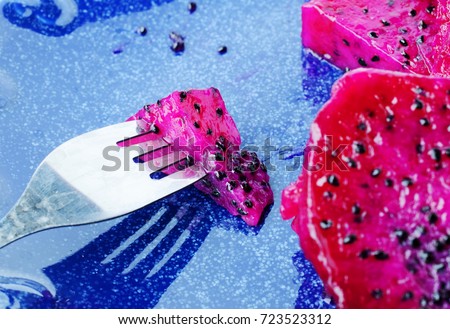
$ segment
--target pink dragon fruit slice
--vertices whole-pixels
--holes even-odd
[[[273,193],[270,186],[266,168],[254,152],[239,151],[241,140],[236,125],[227,110],[219,91],[215,88],[200,90],[176,91],[164,98],[158,100],[156,104],[146,105],[128,120],[137,120],[138,127],[140,132],[154,132],[146,138],[162,138],[172,146],[173,151],[181,150],[189,154],[189,161],[200,165],[209,175],[195,184],[198,189],[208,194],[220,205],[227,209],[231,214],[241,216],[246,223],[252,226],[256,226],[260,223],[269,207],[273,204]]]
[[[311,128],[311,136],[305,152],[305,162],[299,180],[283,190],[281,212],[285,219],[295,217],[292,228],[299,234],[301,246],[306,256],[312,263],[339,307],[352,308],[450,308],[450,79],[425,76],[373,69],[357,69],[345,75],[334,85],[331,98],[320,111]]]
[[[362,67],[371,67],[429,75],[450,76],[450,35],[448,31],[450,20],[450,16],[446,0],[382,1],[356,0],[342,0],[338,1],[326,0],[314,0],[302,6],[302,37],[303,45],[342,69],[352,69]]]

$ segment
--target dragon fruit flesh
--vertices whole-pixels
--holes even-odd
[[[450,76],[450,32],[450,14],[447,0],[391,0],[387,1],[345,0],[338,1],[326,0],[313,0],[302,6],[302,41],[304,46],[342,69],[352,69],[362,67],[368,67],[439,76]]]
[[[197,164],[209,174],[195,184],[198,189],[208,194],[220,205],[227,209],[231,214],[241,216],[246,223],[252,226],[256,226],[260,223],[269,207],[273,204],[273,194],[269,182],[269,177],[265,166],[257,157],[256,153],[239,150],[241,139],[235,123],[226,108],[220,93],[216,88],[200,90],[176,91],[168,96],[157,101],[157,103],[145,106],[128,120],[137,120],[138,131],[142,133],[151,132],[147,138],[157,139],[162,138],[172,147],[172,151],[183,151],[187,153],[189,165]]]
[[[348,308],[450,308],[450,79],[373,69],[357,69],[346,74],[333,86],[331,98],[323,107],[312,125],[310,138],[305,153],[304,167],[298,181],[283,190],[281,212],[284,219],[295,217],[292,224],[300,239],[301,246],[306,256],[312,263],[338,306]]]

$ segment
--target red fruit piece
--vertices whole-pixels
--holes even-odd
[[[450,35],[448,31],[450,24],[450,17],[446,1],[442,0],[386,1],[350,0],[335,1],[329,0],[313,0],[302,6],[302,37],[303,45],[342,69],[352,69],[362,67],[369,67],[442,76],[450,76]]]
[[[292,227],[299,234],[301,246],[306,256],[312,263],[339,307],[352,308],[391,308],[450,307],[450,79],[423,76],[372,69],[357,69],[345,75],[333,86],[331,98],[320,111],[312,126],[302,173],[298,180],[283,191],[281,212],[285,219],[295,216]]]
[[[188,154],[189,164],[198,164],[208,175],[194,185],[199,189],[208,194],[220,205],[224,207],[232,214],[241,216],[247,224],[254,226],[261,222],[266,210],[273,204],[273,193],[269,184],[269,178],[265,166],[260,161],[255,153],[238,150],[241,143],[240,135],[234,122],[227,110],[219,91],[215,88],[200,90],[176,91],[154,104],[146,105],[128,120],[137,120],[138,131],[142,133],[151,132],[145,135],[146,140],[163,138],[171,147],[171,151],[182,151]]]

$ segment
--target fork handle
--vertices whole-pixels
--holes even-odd
[[[83,219],[90,218],[96,216],[101,217],[101,211],[83,195],[74,189],[67,183],[48,165],[43,162],[33,176],[21,197],[16,204],[5,217],[0,220],[0,248],[20,238],[36,232],[51,228],[83,223]]]

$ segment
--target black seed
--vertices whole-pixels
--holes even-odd
[[[371,251],[368,249],[364,249],[359,253],[359,257],[362,259],[367,259],[370,255]]]
[[[237,210],[239,214],[244,216],[248,214],[248,212],[247,212],[241,208],[238,208]]]
[[[392,114],[388,114],[386,118],[387,123],[388,122],[392,122],[394,120],[395,116]]]
[[[381,174],[381,170],[380,168],[376,168],[372,170],[371,175],[373,177],[377,177]]]
[[[435,7],[436,6],[428,6],[426,9],[427,13],[431,13],[430,14],[434,11]]]
[[[417,15],[417,11],[414,9],[412,9],[409,13],[411,17],[415,17]]]
[[[200,128],[200,124],[196,121],[195,120],[193,124],[195,128]]]
[[[402,301],[407,301],[412,299],[413,297],[413,293],[411,291],[407,291],[403,294],[402,299]]]
[[[216,112],[219,117],[223,115],[223,109],[222,108],[218,108],[217,107]]]
[[[376,32],[372,31],[370,33],[369,31],[369,36],[372,38],[378,38],[378,34]]]
[[[421,242],[419,238],[415,238],[411,240],[411,247],[415,249],[416,249],[420,248],[421,244]]]
[[[201,181],[203,184],[204,185],[207,187],[211,187],[212,185],[211,181],[207,179],[202,179]]]
[[[361,154],[365,153],[366,151],[366,150],[363,144],[359,142],[354,142],[353,145],[353,149],[356,153]]]
[[[213,133],[212,129],[210,128],[208,128],[206,132],[207,135],[212,135]]]
[[[142,36],[145,36],[147,33],[147,28],[143,26],[139,27],[138,27],[136,31],[136,33]]]
[[[430,124],[428,119],[426,118],[421,118],[419,121],[422,126],[429,126]]]
[[[404,58],[409,59],[410,59],[410,55],[404,51],[402,51],[401,54]]]
[[[405,28],[399,28],[399,32],[403,34],[405,34],[409,31]]]
[[[413,183],[412,179],[408,177],[406,177],[402,179],[402,182],[401,182],[404,187],[408,187],[412,185]]]
[[[428,215],[428,220],[430,224],[435,224],[438,220],[439,218],[437,214],[436,213],[432,213]]]
[[[222,153],[218,152],[216,153],[215,154],[215,160],[218,161],[223,161],[224,159],[224,157]]]
[[[389,257],[389,255],[383,251],[382,250],[378,250],[373,253],[374,258],[378,260],[387,260]]]
[[[248,199],[244,201],[244,205],[249,208],[252,208],[253,206],[253,204],[251,200]]]
[[[445,155],[449,157],[450,157],[450,148],[447,148],[445,151]]]
[[[187,97],[187,93],[185,91],[181,91],[183,92],[180,92],[180,101],[183,102],[186,98]]]
[[[220,192],[216,189],[212,192],[212,196],[217,198],[221,196]]]
[[[227,53],[227,48],[226,46],[222,46],[218,48],[217,52],[221,55],[223,55]]]
[[[425,308],[428,306],[428,302],[429,302],[427,298],[426,297],[422,297],[420,300],[420,307]]]
[[[428,251],[424,251],[424,252],[419,253],[420,258],[427,264],[430,264],[434,262],[435,260],[434,254],[433,253]]]
[[[186,166],[189,167],[193,165],[194,163],[194,157],[193,157],[190,155],[189,154],[186,158],[185,163],[186,161]]]
[[[345,39],[342,40],[343,42],[346,46],[350,46],[350,43]]]
[[[217,139],[216,143],[216,147],[223,151],[225,151],[225,138],[222,136],[221,136]]]
[[[408,47],[408,43],[406,39],[403,38],[399,40],[399,41],[401,45],[406,47],[407,45]]]
[[[442,159],[442,154],[441,150],[437,149],[438,148],[432,148],[428,153],[432,159],[436,161],[436,162],[440,162]]]
[[[330,175],[327,177],[327,181],[330,185],[335,186],[339,186],[339,182],[337,177],[334,175]]]
[[[421,20],[418,25],[418,28],[421,30],[426,28],[429,26],[422,20]]]
[[[380,57],[378,55],[374,55],[371,59],[372,62],[376,62],[380,61]]]
[[[171,50],[176,53],[179,53],[184,52],[185,48],[185,45],[183,41],[175,41],[171,46]]]
[[[434,295],[432,297],[433,301],[433,304],[437,306],[442,306],[444,301],[440,293],[436,292],[432,294]]]
[[[385,26],[390,26],[390,23],[387,21],[383,19],[382,18],[381,23]]]
[[[364,59],[360,58],[359,57],[358,62],[362,67],[367,67],[367,64]]]
[[[333,194],[333,193],[329,191],[325,191],[323,194],[324,199],[330,200],[331,198],[332,200]]]
[[[418,44],[423,44],[424,42],[424,36],[422,35],[418,37],[416,41]]]
[[[226,186],[229,191],[231,191],[235,188],[237,187],[237,182],[234,180],[230,180],[230,181],[226,183]]]
[[[383,294],[381,290],[380,289],[376,289],[371,292],[371,296],[375,299],[379,299],[382,298]]]
[[[354,222],[359,224],[360,223],[364,222],[363,221],[363,220],[362,216],[357,216],[354,218]]]
[[[195,12],[197,8],[197,4],[194,2],[189,2],[188,5],[188,10],[190,14],[191,14]]]
[[[153,124],[150,128],[149,132],[153,133],[158,134],[160,131],[159,127],[157,125]]]
[[[393,180],[389,178],[386,178],[385,181],[385,186],[390,187],[394,186],[393,185]]]
[[[418,154],[422,154],[424,150],[424,145],[422,144],[417,144],[416,147],[416,151]]]
[[[435,251],[437,252],[441,252],[445,250],[445,243],[441,242],[443,241],[435,240],[434,243]]]
[[[357,129],[364,131],[368,128],[367,127],[366,123],[362,122],[361,122],[357,125]]]
[[[361,213],[361,209],[359,205],[358,204],[354,204],[352,207],[352,214],[359,215]]]
[[[354,234],[350,234],[344,238],[343,243],[344,244],[350,244],[354,243],[357,239],[357,238]]]
[[[201,107],[198,103],[194,103],[194,108],[198,114],[199,112],[200,114]]]
[[[216,178],[221,181],[226,177],[227,177],[226,173],[222,171],[216,171],[215,174]]]
[[[237,207],[238,203],[237,205],[237,201],[233,200],[231,200],[232,205],[235,207]]]
[[[350,158],[348,158],[345,160],[347,164],[350,168],[357,168],[357,163],[352,159]]]
[[[248,193],[251,192],[252,188],[249,184],[249,183],[245,181],[241,183],[241,186],[244,191],[244,192]]]
[[[320,223],[320,227],[325,230],[331,228],[332,226],[332,221],[330,220],[322,220]]]
[[[407,231],[399,229],[395,231],[395,235],[400,243],[404,243],[407,239],[408,238],[408,234]]]

